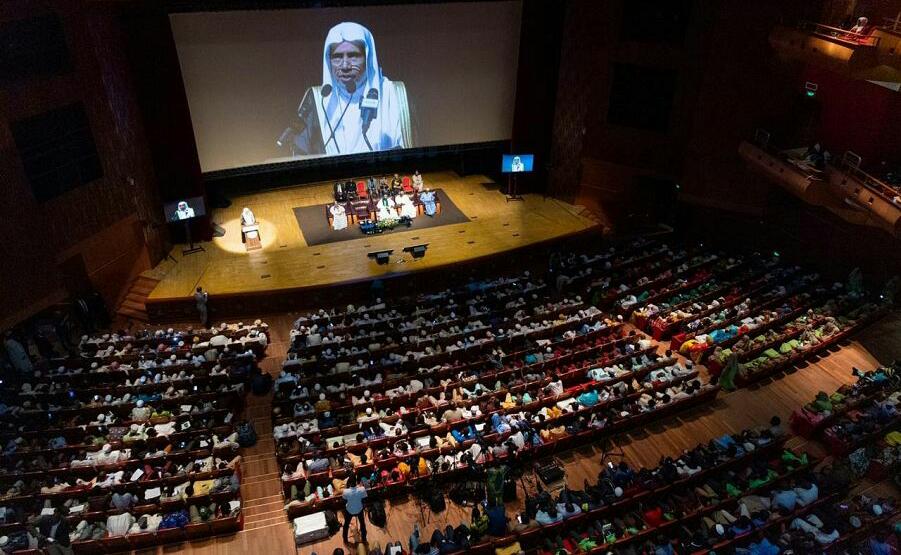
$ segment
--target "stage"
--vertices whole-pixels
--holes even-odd
[[[147,299],[148,313],[153,320],[194,317],[193,294],[198,285],[209,292],[211,312],[228,305],[227,312],[252,314],[255,308],[262,311],[269,303],[264,300],[332,285],[356,283],[379,277],[391,277],[492,256],[592,229],[597,225],[578,207],[541,195],[525,195],[522,201],[507,201],[501,187],[482,176],[459,176],[452,172],[424,174],[425,187],[441,190],[469,220],[445,225],[438,222],[424,229],[396,230],[383,235],[366,236],[308,247],[295,216],[294,208],[325,204],[333,201],[333,183],[299,186],[234,197],[229,208],[211,210],[212,221],[225,228],[225,235],[203,244],[204,251],[183,256],[183,245],[176,245],[170,252],[175,261],[166,260],[147,274],[160,280]],[[261,249],[247,252],[241,240],[240,215],[245,205],[253,210],[260,225]],[[378,265],[365,255],[369,252],[394,248],[390,264]],[[429,243],[426,257],[416,260],[402,250],[405,246]]]

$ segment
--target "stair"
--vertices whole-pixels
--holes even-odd
[[[249,396],[242,418],[249,420],[254,424],[258,441],[253,447],[241,449],[243,477],[241,487],[241,494],[244,505],[244,531],[289,525],[282,488],[281,473],[276,459],[272,431],[271,409],[272,393],[263,397]]]
[[[117,308],[116,313],[121,316],[131,320],[135,320],[143,322],[148,322],[148,316],[146,310],[146,299],[160,281],[160,280],[143,275],[139,275],[134,280],[129,288],[128,292]]]

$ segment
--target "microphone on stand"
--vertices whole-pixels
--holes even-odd
[[[328,139],[324,144],[326,145],[334,139],[337,149],[340,154],[340,148],[338,148],[338,144],[335,135],[337,129],[340,125],[343,120],[346,113],[351,103],[348,101],[343,110],[336,124],[332,127],[328,119],[328,115],[326,114],[327,121],[331,130],[330,135]],[[324,93],[323,96],[327,96],[332,91],[332,87],[329,85],[324,85],[323,90],[328,86],[328,94]],[[340,105],[340,97],[339,99],[339,107]]]
[[[294,139],[304,131],[307,127],[307,119],[314,106],[310,103],[305,102],[310,90],[308,88],[297,110],[297,118],[294,122],[290,123],[276,140],[276,144],[279,148],[283,148],[290,142],[292,146],[292,155],[294,148]]]
[[[374,88],[370,88],[365,98],[361,99],[360,103],[361,121],[363,138],[371,152],[373,149],[366,135],[373,119],[377,117],[379,101],[379,95],[378,90]]]
[[[337,152],[340,154],[340,148],[337,143],[338,142],[334,139],[335,131],[330,123],[330,119],[325,106],[326,99],[331,93],[333,89],[332,84],[325,84],[320,88],[321,99],[320,104],[324,115],[326,119],[328,128],[330,132],[329,138],[324,145],[324,149],[327,150],[328,143],[335,140]]]

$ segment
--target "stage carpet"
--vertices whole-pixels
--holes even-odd
[[[369,237],[361,232],[358,225],[351,225],[342,230],[336,231],[329,226],[325,213],[325,208],[328,204],[294,207],[293,212],[307,245],[312,246],[345,241]],[[441,213],[433,217],[423,215],[414,219],[410,227],[402,225],[377,235],[386,235],[397,232],[406,231],[413,231],[446,225],[470,222],[469,218],[456,206],[449,196],[441,189],[435,189],[441,204]]]

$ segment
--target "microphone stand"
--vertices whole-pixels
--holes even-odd
[[[518,194],[517,178],[516,173],[512,172],[508,174],[508,185],[506,197],[506,202],[515,201],[524,201],[524,198]]]
[[[190,226],[190,219],[186,219],[184,223],[186,238],[189,244],[189,248],[182,250],[183,257],[185,255],[191,254],[202,251],[205,251],[204,247],[200,244],[195,245],[193,242]]]
[[[341,153],[340,148],[336,141],[334,137],[335,131],[330,122],[330,119],[326,109],[326,105],[325,103],[326,97],[320,94],[320,105],[327,122],[330,133],[329,139],[326,142],[323,147],[326,152],[328,143],[334,140],[336,145],[337,153],[339,154]],[[339,123],[340,125],[340,118]],[[343,113],[342,116],[343,119]]]

